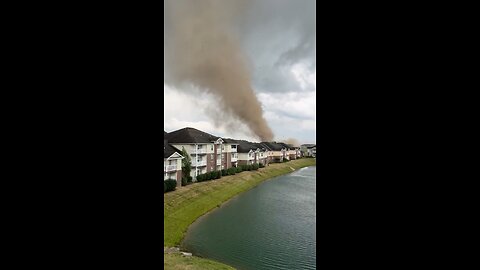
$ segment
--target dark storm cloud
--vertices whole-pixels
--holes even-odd
[[[303,64],[312,73],[316,71],[316,7],[315,0],[263,0],[261,1],[253,1],[241,26],[242,41],[253,66],[254,86],[258,92],[280,92],[301,91],[294,76],[290,71],[294,64]],[[310,88],[306,90],[314,91],[315,89]]]
[[[281,92],[302,91],[291,71],[292,66],[296,64],[303,64],[312,73],[316,71],[316,4],[315,0],[223,0],[229,2],[245,2],[242,16],[235,17],[234,26],[240,41],[242,48],[246,54],[251,71],[254,90],[258,92]],[[168,28],[164,27],[165,31],[165,38],[168,39]],[[310,88],[305,91],[314,91],[314,88]],[[201,5],[204,0],[197,0]],[[170,15],[166,12],[165,16]]]

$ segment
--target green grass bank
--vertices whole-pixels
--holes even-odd
[[[183,187],[177,188],[177,190],[170,192],[164,194],[164,246],[169,247],[178,246],[183,238],[189,226],[198,218],[213,209],[219,206],[224,202],[241,193],[250,189],[264,181],[277,176],[289,173],[300,168],[315,165],[317,159],[309,158],[294,160],[284,163],[279,163],[271,164],[267,167],[258,169],[258,171],[246,171],[233,175],[225,176],[220,179],[197,183]],[[227,268],[217,268],[220,269],[229,269]]]
[[[229,266],[218,262],[206,259],[193,256],[184,256],[180,254],[164,254],[164,269],[173,270],[207,270],[205,269],[212,270],[231,270],[235,268]]]

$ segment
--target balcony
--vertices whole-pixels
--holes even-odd
[[[221,160],[222,159],[217,159],[217,165],[222,163]]]
[[[191,162],[192,167],[202,166],[206,166],[207,163],[206,160],[202,160],[197,162],[198,161],[192,160],[192,164]]]
[[[231,162],[236,162],[238,159],[238,157],[233,157],[232,155],[231,160]]]
[[[164,171],[166,172],[177,171],[177,166],[175,165],[168,165],[164,167]]]
[[[194,151],[190,154],[193,156],[197,154],[205,154],[207,153],[207,149],[205,148],[201,148],[203,149],[192,150]]]

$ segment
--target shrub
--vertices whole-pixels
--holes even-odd
[[[226,169],[222,169],[221,172],[221,174],[222,176],[227,175],[227,170]]]
[[[252,170],[258,170],[259,166],[259,164],[256,164],[252,165]]]
[[[205,175],[205,181],[211,180],[212,176],[211,172],[207,172]]]
[[[230,175],[235,175],[236,171],[236,168],[234,167],[230,168],[229,168],[227,172],[229,176]]]
[[[183,175],[185,175],[189,176],[192,169],[191,163],[191,159],[189,154],[188,153],[185,149],[186,148],[182,147],[182,150],[180,154],[184,157],[182,160],[182,171]]]
[[[177,181],[172,179],[169,179],[164,181],[166,189],[166,192],[172,191],[176,189]]]
[[[182,182],[182,186],[186,186],[187,184],[187,177],[182,177],[181,184]]]
[[[221,171],[216,171],[215,176],[216,177],[211,179],[220,179],[222,176]]]
[[[201,182],[205,181],[205,174],[201,174],[197,175],[196,180],[197,178],[197,182]]]
[[[236,173],[239,173],[243,171],[241,166],[235,168]]]
[[[259,166],[259,168],[264,168],[266,166],[264,164],[260,163]]]
[[[192,183],[192,181],[193,177],[189,175],[188,177],[187,175],[187,183]]]
[[[165,182],[164,183],[164,193],[167,192],[167,186]]]

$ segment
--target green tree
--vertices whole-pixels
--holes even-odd
[[[183,146],[182,148],[181,154],[184,158],[182,160],[182,171],[183,177],[187,178],[188,179],[190,175],[191,169],[191,160],[190,156],[187,152]]]

